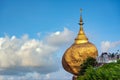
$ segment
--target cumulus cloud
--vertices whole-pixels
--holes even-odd
[[[114,48],[120,45],[120,41],[113,42],[107,41],[102,41],[101,44],[101,51],[103,52],[107,52],[109,49]]]
[[[69,42],[73,40],[73,36],[74,36],[72,31],[71,31],[66,28],[65,27],[63,32],[58,31],[54,33],[53,33],[49,36],[46,37],[46,42],[51,45],[56,46],[60,46],[66,44],[68,43],[66,42]],[[69,37],[69,38],[68,39],[68,37]]]
[[[35,72],[40,73],[44,74],[43,73],[47,74],[47,73],[56,71],[60,68],[58,66],[56,57],[54,56],[61,47],[61,46],[66,44],[70,42],[73,38],[73,34],[72,31],[71,31],[66,28],[64,28],[64,30],[62,32],[58,31],[54,33],[52,33],[48,35],[43,39],[42,40],[34,39],[30,39],[28,35],[24,35],[20,38],[15,37],[17,36],[8,37],[10,36],[1,37],[0,40],[0,75],[13,75],[15,74],[22,75],[26,73]],[[49,78],[49,75],[47,75],[47,78]]]
[[[30,73],[25,74],[27,75],[19,76],[14,76],[16,75],[12,76],[8,75],[4,76],[0,76],[0,80],[71,80],[73,75],[64,71],[65,70],[61,69],[59,71],[51,73],[43,74],[41,74],[36,72]]]

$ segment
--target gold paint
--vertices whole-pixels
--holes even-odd
[[[87,57],[91,57],[96,58],[98,54],[97,48],[91,43],[88,41],[88,39],[85,34],[82,25],[83,27],[83,23],[82,16],[80,16],[80,24],[79,22],[80,26],[80,30],[76,39],[75,40],[74,44],[69,48],[66,50],[63,56],[62,61],[63,68],[67,71],[75,75],[78,75],[80,70],[80,66],[83,62],[83,61],[87,59]]]

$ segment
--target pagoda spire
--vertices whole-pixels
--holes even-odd
[[[75,40],[75,44],[87,43],[88,41],[88,39],[85,34],[83,28],[83,26],[84,22],[83,24],[82,13],[82,9],[80,9],[80,23],[79,21],[80,28],[77,38]]]

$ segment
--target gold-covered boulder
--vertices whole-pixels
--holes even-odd
[[[64,69],[68,72],[72,73],[72,74],[77,76],[78,75],[80,70],[81,70],[80,65],[89,57],[97,58],[98,52],[98,51],[94,44],[90,43],[88,40],[88,39],[85,34],[83,28],[83,23],[82,16],[80,16],[80,24],[79,22],[80,26],[80,30],[76,39],[75,40],[74,44],[69,48],[66,50],[62,58],[62,64]]]

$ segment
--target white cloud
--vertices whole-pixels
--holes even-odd
[[[61,32],[59,31],[56,32],[51,34],[51,35],[46,37],[46,41],[49,45],[58,46],[66,45],[67,43],[72,41],[73,40],[73,36],[74,36],[72,31],[71,31],[66,28],[63,29],[65,30]]]
[[[120,41],[113,42],[107,41],[102,41],[101,44],[101,51],[103,52],[107,52],[109,49],[114,48],[120,45]]]
[[[58,63],[55,56],[54,56],[57,52],[62,46],[63,45],[67,44],[72,41],[70,40],[73,39],[73,35],[72,31],[71,31],[66,28],[63,29],[65,30],[61,32],[59,31],[56,32],[48,35],[48,36],[44,37],[46,38],[42,40],[34,39],[30,39],[28,35],[24,35],[20,38],[15,37],[17,36],[8,37],[10,36],[1,37],[0,40],[0,75],[14,75],[19,74],[17,75],[22,75],[26,73],[35,72],[42,74],[48,74],[46,73],[57,71],[59,68]],[[49,78],[49,75],[46,76]]]
[[[27,75],[20,76],[12,75],[13,76],[8,75],[4,76],[0,76],[0,80],[71,80],[73,75],[64,71],[65,70],[61,69],[59,71],[45,74],[41,74],[36,72],[30,73],[25,74]]]

